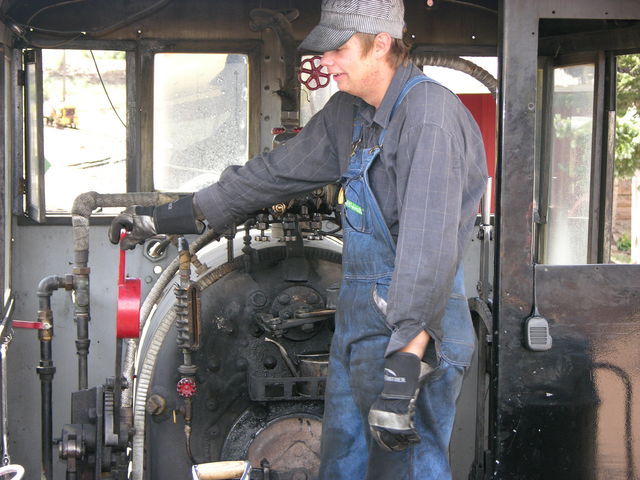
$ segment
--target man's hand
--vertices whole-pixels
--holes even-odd
[[[413,444],[421,441],[414,424],[415,404],[421,386],[425,378],[433,370],[413,353],[399,352],[393,354],[386,359],[384,371],[384,387],[382,392],[370,409],[368,420],[372,437],[386,451],[401,451]]]
[[[130,233],[124,237],[120,243],[121,249],[134,249],[137,244],[142,244],[146,239],[158,234],[156,223],[154,217],[154,213],[155,207],[151,206],[144,207],[138,206],[129,207],[129,208],[115,217],[110,226],[108,234],[110,242],[116,245],[120,240],[120,233],[123,228]]]
[[[204,232],[204,224],[197,218],[193,201],[193,195],[188,195],[172,202],[155,207],[151,206],[137,206],[129,207],[112,221],[109,231],[109,240],[116,245],[120,240],[120,232],[123,228],[130,232],[120,243],[121,249],[133,249],[138,244],[142,244],[146,239],[158,234],[198,234]]]

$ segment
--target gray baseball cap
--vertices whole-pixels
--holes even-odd
[[[404,9],[403,0],[323,0],[321,10],[321,17],[320,22],[300,44],[299,49],[317,52],[324,52],[337,49],[347,41],[357,32],[371,34],[376,34],[387,31],[393,38],[402,38],[404,26]]]

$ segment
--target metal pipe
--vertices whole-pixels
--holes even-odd
[[[147,394],[150,388],[156,360],[167,334],[175,322],[176,316],[175,309],[170,309],[168,313],[158,321],[149,344],[149,348],[142,360],[136,381],[136,392],[134,410],[134,434],[131,455],[132,461],[131,480],[142,480],[144,471],[144,441]],[[235,264],[225,263],[215,268],[197,281],[197,286],[202,290],[219,280],[237,268]]]
[[[53,336],[53,316],[50,303],[52,292],[68,284],[62,276],[48,276],[41,280],[38,287],[39,308],[38,313],[38,320],[41,324],[38,334],[40,342],[40,361],[36,370],[40,378],[41,386],[41,443],[42,455],[41,471],[43,479],[52,480],[53,464],[52,415],[52,381],[56,370],[52,358],[51,344]]]
[[[1,407],[0,415],[2,420],[2,466],[9,465],[11,462],[8,448],[8,417],[7,384],[7,367],[6,363],[8,346],[12,339],[12,335],[9,335],[3,339],[0,348],[0,360],[2,380]]]
[[[40,362],[37,371],[40,377],[41,383],[41,429],[42,447],[41,470],[44,479],[52,480],[53,459],[52,422],[52,380],[55,373],[55,368],[53,364],[51,352],[51,341],[41,340],[40,345]]]
[[[75,295],[74,302],[74,320],[77,326],[77,337],[76,344],[78,359],[78,388],[82,390],[88,387],[88,356],[90,343],[89,336],[90,308],[90,271],[88,267],[89,249],[89,219],[93,210],[100,207],[120,207],[125,208],[132,205],[150,206],[169,202],[178,198],[178,194],[164,194],[156,192],[131,193],[123,194],[101,194],[92,191],[81,194],[74,201],[71,212],[72,216],[74,247],[74,266],[73,270]]]
[[[155,306],[161,298],[166,288],[173,279],[179,267],[179,257],[176,257],[165,269],[156,282],[143,302],[140,313],[140,328],[143,329],[150,314]],[[138,348],[138,339],[128,339],[126,342],[126,350],[122,373],[127,381],[129,388],[122,391],[122,403],[123,407],[131,407],[133,403],[132,387],[136,353]],[[189,249],[192,255],[193,255],[210,242],[218,235],[210,229],[194,241],[190,245]],[[191,260],[195,260],[194,256]]]

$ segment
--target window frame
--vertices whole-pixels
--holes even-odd
[[[590,64],[594,66],[593,104],[592,109],[591,155],[589,185],[589,217],[587,231],[587,254],[584,262],[576,265],[602,263],[603,240],[607,237],[604,234],[602,213],[607,202],[607,174],[605,170],[612,162],[606,160],[611,146],[601,148],[604,132],[608,131],[608,124],[605,113],[604,89],[607,79],[604,53],[595,51],[569,55],[562,55],[552,59],[548,57],[539,57],[539,65],[542,93],[539,102],[539,115],[537,115],[536,144],[539,152],[535,155],[536,163],[535,197],[537,204],[537,211],[535,216],[536,228],[536,244],[535,253],[536,263],[546,264],[546,254],[545,241],[549,227],[548,218],[551,158],[552,153],[551,142],[552,129],[553,73],[555,69],[579,65]]]
[[[159,41],[155,40],[121,41],[82,40],[65,43],[64,49],[125,51],[126,60],[127,117],[126,146],[126,192],[142,192],[155,191],[153,184],[153,62],[155,53],[226,53],[248,55],[249,79],[248,159],[260,152],[261,68],[262,43],[258,40],[242,41]],[[71,225],[71,213],[59,214],[45,214],[41,224],[25,214],[25,204],[21,191],[31,187],[26,177],[23,163],[24,153],[22,146],[24,138],[24,99],[14,106],[14,164],[13,191],[14,199],[13,212],[17,217],[18,225]],[[22,71],[21,49],[14,49],[14,59],[12,78],[19,79]],[[92,216],[92,223],[98,225],[109,225],[113,215]],[[14,87],[18,99],[23,99],[23,86],[16,81]],[[40,98],[42,95],[42,69],[40,69]]]
[[[174,42],[140,41],[139,63],[141,83],[137,98],[137,102],[147,113],[140,116],[139,174],[127,181],[128,191],[155,191],[153,183],[153,142],[154,64],[154,58],[156,53],[183,53],[242,54],[248,57],[249,78],[248,93],[249,97],[248,108],[248,158],[255,156],[260,150],[260,50],[260,43],[256,41],[236,42],[202,42],[188,41]]]

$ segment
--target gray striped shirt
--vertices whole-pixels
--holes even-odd
[[[484,148],[479,130],[471,115],[455,95],[442,86],[431,82],[420,83],[412,89],[390,119],[391,109],[407,80],[421,73],[415,66],[398,68],[378,110],[353,96],[340,92],[334,95],[297,136],[273,151],[256,156],[245,165],[230,167],[224,171],[218,182],[196,193],[196,203],[214,230],[221,231],[225,226],[249,213],[338,180],[348,161],[351,146],[354,106],[364,118],[363,147],[375,146],[382,128],[387,129],[381,156],[370,168],[370,183],[388,227],[397,244],[395,268],[387,306],[387,322],[395,327],[386,354],[397,351],[424,329],[438,342],[442,338],[441,320],[452,288],[454,275],[472,231],[479,201],[484,191],[487,175]]]

